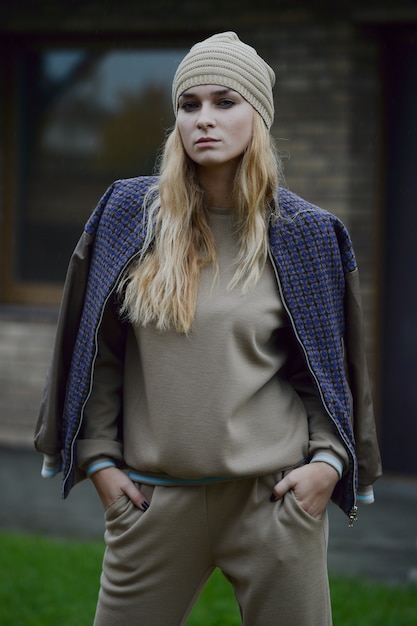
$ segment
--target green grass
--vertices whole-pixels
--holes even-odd
[[[61,541],[4,532],[0,532],[0,626],[91,626],[93,618],[103,549],[102,542]],[[412,626],[417,624],[417,587],[394,587],[332,576],[331,580],[334,626]],[[186,626],[240,626],[240,619],[230,586],[217,570],[205,588],[188,621]]]

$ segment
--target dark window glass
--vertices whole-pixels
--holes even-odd
[[[173,120],[171,97],[171,83],[177,65],[186,50],[92,50],[80,48],[68,50],[36,50],[23,53],[17,66],[18,84],[18,174],[16,194],[15,239],[13,266],[14,279],[20,283],[62,283],[69,257],[88,216],[107,187],[114,179],[152,173],[157,152]]]

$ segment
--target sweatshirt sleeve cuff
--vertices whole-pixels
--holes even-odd
[[[341,461],[335,456],[329,453],[319,452],[313,455],[313,457],[310,462],[312,463],[317,462],[324,462],[333,467],[337,471],[339,475],[339,480],[343,475],[343,465]]]
[[[43,454],[43,463],[41,471],[41,476],[44,478],[52,478],[62,471],[62,458],[60,453],[53,455]]]
[[[112,467],[116,467],[116,463],[114,461],[106,459],[107,460],[104,460],[96,461],[90,464],[86,469],[86,477],[90,477],[95,473],[103,469],[109,468]]]
[[[357,502],[361,504],[372,504],[375,500],[374,495],[374,491],[372,485],[368,486],[359,486],[358,489],[356,497]]]

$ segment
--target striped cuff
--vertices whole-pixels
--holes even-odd
[[[43,454],[43,463],[41,471],[41,476],[44,478],[52,478],[62,471],[62,458],[60,453],[53,455]]]
[[[339,459],[332,455],[321,452],[317,452],[313,457],[309,463],[320,462],[324,462],[333,467],[338,473],[341,479],[343,475],[343,465]]]
[[[357,502],[361,504],[371,504],[375,501],[373,487],[371,486],[360,486],[357,493],[356,498]]]
[[[93,463],[87,467],[86,472],[87,477],[90,477],[95,473],[103,469],[109,468],[112,467],[116,467],[116,463],[114,461],[108,460],[102,460],[104,461],[99,461]]]

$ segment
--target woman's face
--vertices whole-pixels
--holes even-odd
[[[217,85],[203,85],[189,88],[180,96],[177,117],[177,124],[186,153],[199,167],[237,166],[252,137],[254,110],[252,106],[237,92],[225,87]]]

